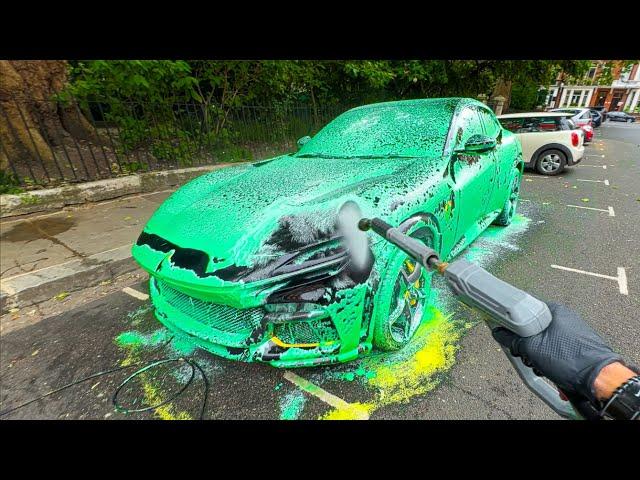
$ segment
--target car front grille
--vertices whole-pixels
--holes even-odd
[[[231,334],[250,333],[259,326],[265,314],[264,309],[260,307],[244,309],[240,309],[198,299],[176,290],[165,282],[156,280],[156,285],[162,297],[172,306],[187,316],[209,327]]]
[[[302,320],[289,322],[282,324],[276,324],[274,327],[274,335],[285,343],[292,344],[303,344],[335,341],[339,339],[338,333],[331,320],[327,318],[322,319]]]

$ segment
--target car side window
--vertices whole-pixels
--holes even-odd
[[[586,112],[582,114],[580,118],[583,119],[588,119],[592,116],[588,113],[590,112]]]
[[[503,128],[514,133],[518,133],[522,128],[523,123],[525,119],[521,117],[519,118],[504,118],[499,120]]]
[[[500,133],[501,127],[493,115],[484,109],[480,109],[479,113],[483,123],[486,135],[490,137],[495,139],[498,135]]]
[[[482,126],[476,109],[474,108],[468,107],[460,112],[456,121],[455,132],[455,147],[456,149],[464,147],[467,140],[472,136],[476,134],[483,134]]]

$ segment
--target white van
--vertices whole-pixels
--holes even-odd
[[[516,135],[521,143],[525,165],[544,175],[556,175],[562,172],[566,166],[574,166],[582,160],[584,153],[584,132],[576,126],[570,119],[571,113],[539,112],[506,114],[497,117],[502,126]]]

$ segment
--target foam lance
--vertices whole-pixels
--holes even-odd
[[[440,260],[437,252],[418,240],[395,228],[378,218],[361,218],[357,223],[357,229],[362,233],[370,230],[397,247],[422,266],[443,276],[456,297],[467,305],[484,313],[484,319],[490,328],[503,327],[522,337],[528,337],[538,334],[548,327],[553,319],[547,304],[494,276],[480,266],[465,259],[459,259],[449,263]],[[582,418],[574,409],[569,401],[562,398],[559,390],[553,385],[534,373],[533,369],[525,365],[519,357],[514,357],[507,349],[503,349],[510,362],[528,388],[544,401],[547,405],[564,418],[575,419]],[[355,228],[345,232],[345,228],[341,228],[343,236],[358,236],[354,232]],[[340,211],[354,210],[353,201]],[[349,240],[347,246],[353,245],[355,241]]]

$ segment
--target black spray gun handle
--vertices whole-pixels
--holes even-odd
[[[449,286],[461,301],[468,305],[479,309],[486,314],[487,325],[491,328],[501,326],[523,337],[532,336],[544,330],[553,319],[546,304],[523,291],[495,277],[481,267],[464,259],[457,260],[449,264],[440,261],[437,252],[418,240],[407,235],[378,218],[360,220],[359,225],[360,230],[372,230],[399,248],[424,267],[438,272],[444,276]],[[514,357],[507,349],[503,349],[508,359],[527,387],[563,418],[574,419],[582,418],[575,410],[569,401],[561,399],[559,390],[534,373],[532,368],[525,365],[520,358]]]

